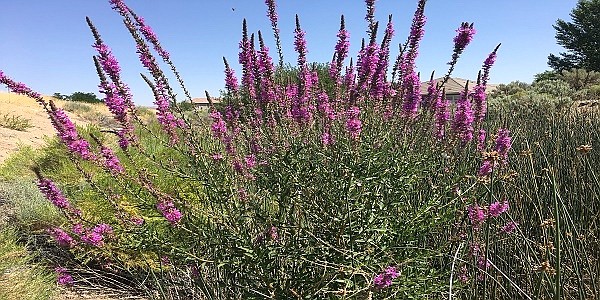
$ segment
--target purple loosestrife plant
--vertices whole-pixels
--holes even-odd
[[[497,217],[508,210],[509,206],[508,201],[505,200],[502,202],[497,201],[490,204],[488,208],[488,213],[490,217]]]
[[[95,157],[90,151],[88,142],[79,136],[75,126],[63,110],[56,107],[52,101],[46,102],[39,93],[32,90],[24,84],[13,80],[7,76],[0,70],[0,82],[8,87],[11,92],[28,96],[36,100],[36,102],[42,106],[48,115],[52,124],[56,131],[58,136],[61,140],[73,154],[77,155],[82,158],[87,160],[91,160]]]
[[[177,225],[180,221],[182,217],[182,213],[180,211],[171,200],[166,199],[158,200],[157,207],[158,210],[171,225]]]
[[[375,16],[375,4],[376,0],[365,0],[367,11],[365,18],[368,24],[368,29],[367,33],[368,33],[371,39],[373,39],[376,34],[375,29],[376,25]]]
[[[484,223],[488,216],[485,207],[481,207],[476,203],[467,207],[468,217],[471,222],[471,224],[475,230],[479,230],[482,224]]]
[[[359,52],[359,56],[357,62],[357,72],[358,80],[357,93],[360,93],[360,91],[364,91],[370,89],[370,85],[373,81],[378,67],[380,55],[380,48],[375,39],[372,39],[369,44],[365,47]],[[377,30],[377,26],[375,26],[375,31]]]
[[[343,83],[340,77],[342,68],[344,61],[348,56],[348,53],[350,45],[349,39],[350,35],[348,31],[345,28],[345,22],[344,17],[342,14],[340,24],[340,28],[337,35],[338,40],[335,47],[335,51],[334,56],[330,65],[329,73],[331,78],[336,82],[336,88]]]
[[[461,91],[459,99],[456,104],[456,108],[452,124],[452,130],[456,137],[465,145],[473,139],[474,128],[473,127],[474,116],[473,113],[468,95],[467,86],[463,91]]]
[[[52,180],[46,178],[42,178],[38,172],[38,181],[37,185],[42,194],[56,207],[62,210],[66,210],[70,208],[70,204],[66,197],[62,193],[56,186]]]
[[[94,58],[98,75],[100,79],[99,91],[105,95],[105,103],[114,116],[115,120],[120,123],[121,127],[118,132],[119,140],[119,144],[122,149],[127,149],[132,141],[136,140],[133,131],[133,125],[126,111],[135,111],[131,93],[128,86],[122,81],[120,75],[121,69],[117,60],[110,49],[103,41],[97,30],[89,18],[85,18],[95,39],[94,47],[98,53]]]
[[[499,233],[508,234],[514,231],[518,225],[519,224],[513,221],[511,221],[507,223],[500,229]]]
[[[233,69],[231,69],[225,57],[223,57],[223,61],[225,66],[225,86],[228,92],[232,94],[233,94],[237,93],[238,89],[238,81],[235,75],[235,73]]]
[[[388,287],[392,285],[392,280],[398,277],[399,273],[395,267],[391,266],[392,267],[389,267],[383,272],[375,276],[373,280],[373,286],[377,289],[383,289]]]
[[[66,268],[60,267],[55,268],[55,270],[57,277],[57,283],[60,285],[66,286],[74,284],[74,281],[72,277],[69,273]]]
[[[305,31],[301,29],[298,15],[296,15],[296,27],[294,33],[295,33],[294,42],[294,48],[298,55],[297,63],[300,69],[307,67],[307,60],[306,56],[308,51],[305,36]]]
[[[389,15],[387,24],[384,36],[379,52],[379,56],[375,73],[373,79],[373,84],[371,92],[372,95],[377,98],[381,98],[384,96],[393,96],[395,92],[391,88],[391,84],[387,82],[387,74],[389,62],[390,50],[390,43],[394,35],[394,29],[392,19],[392,15]]]
[[[100,151],[105,160],[104,159],[104,164],[106,168],[107,169],[114,175],[120,174],[124,172],[124,169],[119,160],[111,149],[105,146],[101,146],[101,147]]]
[[[477,150],[479,151],[483,151],[485,147],[486,135],[486,130],[484,129],[480,129],[478,133],[477,144]]]
[[[77,243],[69,234],[60,228],[54,227],[56,228],[53,228],[47,229],[47,233],[54,239],[59,246],[63,247],[70,248],[76,245]]]
[[[269,54],[269,49],[264,42],[261,32],[259,30],[258,34],[259,38],[259,44],[260,48],[257,52],[257,60],[258,72],[260,75],[260,82],[261,92],[260,99],[263,104],[276,102],[276,94],[275,87],[274,78],[275,69],[271,58]]]
[[[45,107],[46,103],[40,94],[32,90],[23,83],[17,82],[6,76],[2,70],[0,70],[0,83],[6,85],[11,92],[18,94],[25,95],[36,100],[40,104]]]
[[[468,22],[463,22],[460,27],[456,30],[457,34],[454,39],[454,50],[453,52],[459,55],[463,52],[466,47],[472,40],[474,35],[475,35],[476,31],[473,27],[473,23],[469,24]]]
[[[79,136],[75,126],[70,119],[62,109],[56,107],[54,103],[50,100],[50,116],[53,122],[52,122],[62,142],[66,145],[70,152],[86,160],[91,160],[95,157],[90,150],[90,146],[88,142]]]
[[[408,40],[407,50],[401,60],[400,65],[400,74],[402,74],[400,95],[404,96],[402,108],[404,117],[415,118],[417,115],[421,100],[420,89],[420,80],[418,75],[415,70],[415,61],[418,55],[418,48],[424,34],[424,27],[426,22],[426,18],[424,14],[425,4],[425,0],[419,0],[417,9],[414,15]]]
[[[147,82],[154,92],[162,136],[154,135],[150,128],[140,143],[116,154],[127,159],[126,172],[112,149],[98,143],[100,151],[92,162],[79,165],[82,174],[99,166],[119,177],[102,176],[114,202],[130,202],[132,209],[121,215],[111,211],[110,220],[122,221],[115,229],[99,220],[71,219],[72,231],[53,232],[57,241],[66,246],[79,242],[73,251],[87,248],[110,257],[113,250],[131,247],[130,237],[135,233],[135,247],[143,247],[142,260],[148,254],[168,262],[170,275],[202,265],[196,276],[208,276],[218,269],[223,271],[220,284],[236,283],[231,292],[225,289],[223,298],[256,298],[271,294],[278,298],[294,298],[292,294],[322,296],[313,294],[324,268],[305,259],[316,255],[324,260],[324,265],[350,266],[348,258],[331,249],[352,253],[352,269],[344,267],[335,275],[364,291],[398,296],[399,285],[391,285],[400,274],[395,264],[407,262],[407,270],[426,270],[419,279],[443,279],[447,273],[442,264],[431,273],[431,261],[425,252],[442,248],[399,251],[390,250],[406,235],[427,245],[440,238],[438,229],[455,221],[448,211],[428,210],[432,218],[425,221],[414,217],[416,197],[431,196],[432,206],[448,200],[445,193],[415,194],[413,190],[394,194],[385,192],[405,189],[404,172],[428,172],[437,165],[428,161],[438,149],[450,154],[446,163],[473,147],[454,148],[454,140],[443,140],[449,116],[449,103],[432,79],[428,88],[427,107],[434,107],[435,113],[421,114],[421,85],[415,62],[425,23],[424,0],[419,1],[406,47],[401,50],[398,62],[399,80],[388,80],[390,46],[394,32],[391,15],[381,44],[376,41],[375,0],[366,0],[369,38],[363,45],[357,60],[344,65],[349,49],[349,36],[342,19],[330,67],[308,63],[305,35],[297,18],[293,47],[298,53],[297,69],[291,71],[275,69],[260,30],[256,49],[254,35],[248,34],[245,20],[238,58],[242,68],[240,82],[225,59],[225,94],[219,104],[212,102],[209,110],[210,126],[193,132],[179,123],[171,111],[176,97],[154,56],[154,50],[170,65],[170,56],[163,49],[151,28],[120,0],[110,0],[111,4],[122,16],[135,41],[140,62],[153,76]],[[130,124],[129,117],[139,121],[130,103],[131,95],[119,76],[120,69],[110,50],[95,33],[100,86],[110,110],[121,123]],[[482,226],[501,219],[508,206],[500,202],[481,207],[476,201],[466,209],[473,240],[478,240],[477,254],[473,258],[474,267],[487,268],[489,243],[481,243]],[[185,145],[212,135],[214,140],[202,140],[188,153],[176,147],[141,147],[167,135],[179,146],[172,133]],[[457,173],[466,170],[447,164],[439,174],[440,186],[464,186]],[[282,62],[274,0],[267,0],[268,15],[277,40],[281,67]],[[507,134],[501,131],[494,147],[498,161],[508,153]],[[381,254],[365,258],[364,240],[376,238]],[[454,44],[463,50],[474,32],[462,27]],[[349,274],[369,274],[374,266],[389,266],[366,283]],[[52,119],[68,140],[78,141],[78,136],[69,132],[59,116]],[[423,132],[418,126],[434,126],[438,140],[412,133]],[[471,123],[464,105],[460,104],[455,122]],[[69,202],[47,192],[54,201],[71,215]],[[422,163],[414,164],[412,151],[422,151]],[[333,290],[338,283],[326,282],[318,291]],[[273,266],[291,276],[284,278],[269,271]],[[168,158],[169,164],[154,163],[154,156]],[[459,136],[465,132],[463,125],[452,129]],[[471,188],[460,198],[473,199]],[[272,260],[273,249],[284,259]],[[464,91],[465,102],[475,96]],[[235,286],[252,286],[252,291],[239,289]],[[86,143],[70,143],[79,150]],[[335,241],[341,232],[345,236],[341,243]],[[376,232],[371,229],[385,227],[392,229]],[[410,170],[394,167],[411,164]],[[443,209],[460,210],[454,204]],[[335,244],[324,246],[320,239]],[[319,77],[322,71],[332,78]],[[423,230],[407,230],[414,225]],[[443,246],[453,245],[444,238]],[[395,120],[394,115],[408,118]]]
[[[499,128],[498,131],[497,136],[495,142],[494,150],[498,152],[499,156],[505,165],[508,161],[508,153],[512,146],[512,139],[510,135],[510,131],[504,128]]]
[[[478,83],[474,89],[473,96],[473,100],[476,122],[481,123],[484,119],[486,115],[487,111],[487,99],[486,91],[487,83],[489,79],[489,74],[490,70],[494,63],[496,58],[497,52],[500,46],[500,43],[488,56],[484,62],[482,67],[482,71],[478,77]]]
[[[90,245],[97,247],[103,247],[107,238],[108,237],[113,235],[113,230],[111,226],[107,224],[103,223],[97,225],[93,228],[89,229],[84,227],[79,224],[75,225],[78,227],[73,231],[78,233],[82,241]]]
[[[283,58],[283,54],[281,46],[280,35],[280,31],[278,27],[278,16],[276,10],[276,4],[275,0],[265,0],[265,4],[267,5],[267,15],[270,21],[276,43],[277,50],[279,58],[279,68],[283,67],[284,60]]]
[[[254,52],[255,50],[248,36],[246,18],[243,21],[242,39],[239,44],[240,51],[238,55],[238,61],[242,66],[242,78],[241,80],[242,84],[246,89],[251,99],[253,99],[256,97],[254,73],[252,69],[254,64],[253,58],[256,57]]]
[[[354,140],[358,140],[361,132],[362,130],[362,123],[360,119],[359,118],[360,112],[360,108],[356,106],[352,106],[347,110],[346,115],[346,129],[349,134]]]
[[[501,127],[498,131],[495,141],[493,150],[490,152],[483,152],[483,162],[479,170],[478,174],[480,177],[484,177],[490,175],[494,169],[498,166],[500,160],[504,164],[508,164],[508,153],[511,148],[512,144],[512,140],[510,136],[510,131]]]
[[[177,129],[182,128],[186,128],[185,122],[174,115],[171,109],[171,102],[165,86],[162,81],[163,80],[158,79],[155,86],[149,79],[142,75],[147,84],[150,86],[154,94],[155,101],[153,102],[157,108],[156,116],[157,114],[157,120],[161,126],[161,127],[169,136],[171,145],[176,145],[179,141],[179,137]]]

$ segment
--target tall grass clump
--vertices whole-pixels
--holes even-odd
[[[528,239],[516,239],[498,249],[511,258],[504,263],[511,266],[521,282],[521,286],[533,298],[552,299],[596,299],[600,290],[598,279],[600,251],[598,240],[600,232],[597,222],[600,212],[600,183],[597,169],[600,159],[597,150],[600,140],[600,115],[598,109],[586,107],[578,108],[569,107],[553,111],[543,104],[531,106],[524,109],[515,109],[514,105],[498,106],[490,116],[491,123],[501,124],[511,122],[506,116],[509,112],[521,121],[513,123],[512,130],[514,139],[513,148],[516,153],[511,160],[513,177],[501,188],[512,196],[511,217],[520,224],[519,231]]]
[[[122,79],[120,65],[91,20],[87,19],[98,54],[93,58],[105,103],[119,125],[115,130],[77,129],[62,110],[22,84],[0,73],[0,81],[14,92],[34,97],[47,113],[61,141],[54,155],[34,168],[40,192],[64,215],[65,224],[46,229],[58,245],[69,250],[82,261],[138,283],[137,288],[159,298],[232,299],[280,299],[415,298],[521,296],[525,293],[511,274],[498,267],[504,259],[496,249],[501,242],[513,239],[517,225],[511,217],[512,200],[504,189],[512,138],[509,130],[487,124],[486,86],[498,47],[484,61],[476,82],[466,86],[456,105],[445,99],[443,84],[428,83],[426,96],[421,96],[421,81],[415,64],[426,21],[424,0],[418,1],[408,37],[397,57],[391,57],[390,50],[395,31],[391,14],[383,27],[375,19],[375,0],[366,0],[368,35],[355,59],[349,59],[349,35],[342,15],[332,61],[325,65],[308,63],[306,33],[296,15],[294,37],[297,59],[295,67],[284,67],[275,2],[265,0],[280,60],[275,66],[262,32],[249,33],[244,19],[238,57],[242,72],[238,77],[225,57],[225,89],[219,105],[212,105],[207,118],[201,111],[185,112],[176,103],[176,94],[161,66],[170,70],[188,102],[192,100],[170,56],[147,23],[120,0],[110,0],[113,9],[119,13],[136,44],[136,51],[147,73],[142,76],[155,96],[156,120],[143,121],[127,85]],[[446,81],[476,32],[472,23],[463,23],[457,28]]]
[[[11,227],[3,225],[0,229],[0,299],[48,300],[56,295],[55,275],[49,272],[40,265],[34,263],[32,256],[23,246],[18,244],[16,231]]]

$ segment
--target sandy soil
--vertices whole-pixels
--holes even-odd
[[[44,145],[44,136],[54,136],[55,132],[47,116],[41,106],[32,99],[25,96],[17,95],[12,93],[0,92],[0,118],[7,114],[21,117],[29,120],[33,127],[29,128],[25,131],[21,131],[13,130],[8,128],[0,127],[0,163],[12,152],[18,149],[19,145],[29,145],[34,147],[38,147]],[[73,122],[78,125],[86,125],[88,122],[78,115],[67,113]],[[55,101],[60,108],[64,105],[65,101]],[[51,97],[44,97],[47,99],[54,99]]]

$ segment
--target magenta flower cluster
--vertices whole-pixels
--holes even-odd
[[[373,280],[373,284],[376,289],[383,289],[388,287],[392,285],[392,280],[398,277],[399,273],[395,267],[391,266],[390,266],[383,272],[376,275]]]
[[[74,281],[72,277],[65,267],[55,267],[55,272],[57,276],[57,284],[65,286],[74,284]]]
[[[77,243],[69,234],[60,228],[56,227],[52,228],[47,229],[47,233],[53,238],[58,245],[63,247],[70,248],[76,245]]]
[[[264,231],[257,235],[254,241],[257,244],[263,243],[267,240],[274,241],[272,242],[277,242],[279,239],[278,228],[273,225],[269,225]]]
[[[348,109],[346,113],[346,129],[352,138],[356,140],[359,136],[362,130],[362,123],[359,117],[360,112],[360,108],[353,106]]]
[[[509,207],[508,201],[504,200],[503,202],[496,201],[492,203],[488,206],[481,206],[476,203],[471,205],[467,207],[468,217],[474,229],[478,230],[488,217],[496,218],[507,211],[508,211]]]
[[[33,91],[23,83],[14,81],[4,74],[2,70],[0,70],[0,83],[6,85],[11,92],[18,94],[26,95],[34,99],[39,102],[44,102],[42,96],[38,93]]]
[[[66,209],[70,208],[70,204],[66,197],[62,193],[56,186],[52,180],[45,178],[39,178],[37,185],[42,194],[55,206],[60,209]]]
[[[104,166],[114,175],[123,173],[124,169],[119,160],[112,150],[112,149],[109,148],[105,146],[101,146],[100,152],[104,158]]]
[[[469,24],[468,22],[463,22],[460,27],[456,30],[457,34],[454,39],[454,53],[461,53],[467,46],[472,40],[474,35],[475,35],[476,31],[473,27],[473,23]]]
[[[157,206],[158,211],[162,214],[167,221],[173,225],[174,225],[178,224],[182,217],[182,214],[172,201],[163,199],[158,201]]]
[[[508,164],[508,153],[511,148],[512,144],[512,139],[510,136],[510,131],[501,127],[498,131],[497,136],[495,140],[493,151],[492,153],[487,153],[488,157],[486,157],[481,166],[478,173],[479,176],[486,176],[490,175],[495,168],[499,165],[499,160],[504,164]]]
[[[79,236],[82,241],[90,245],[97,247],[103,247],[105,243],[106,238],[113,235],[113,230],[111,226],[107,224],[103,223],[99,224],[92,228],[87,228],[80,223],[78,223],[73,226],[72,231]]]

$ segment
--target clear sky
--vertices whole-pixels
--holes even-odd
[[[112,11],[107,0],[0,0],[0,69],[13,78],[44,94],[70,94],[77,91],[97,93],[98,79],[93,66],[93,39],[85,21],[86,16],[90,17],[121,64],[124,80],[131,86],[136,104],[151,105],[151,93],[138,74],[144,72],[135,53],[135,45],[116,12]],[[450,58],[455,31],[462,21],[474,22],[478,33],[460,60],[454,75],[461,78],[475,79],[482,62],[497,43],[502,43],[496,64],[492,70],[490,83],[506,83],[516,80],[531,82],[534,74],[547,70],[547,55],[563,51],[556,43],[552,26],[558,18],[569,19],[569,14],[576,4],[577,0],[429,0],[426,9],[428,21],[417,64],[424,80],[434,69],[439,76],[446,72],[446,63]],[[193,97],[203,97],[205,89],[216,97],[224,85],[222,57],[226,57],[239,74],[237,55],[243,17],[248,20],[249,32],[262,31],[273,56],[277,56],[264,0],[126,0],[127,4],[153,27],[181,73]],[[351,37],[351,55],[355,57],[366,29],[364,0],[278,0],[278,11],[285,61],[293,63],[296,59],[293,44],[294,14],[298,14],[307,38],[309,61],[327,62],[331,59],[338,29],[340,15],[344,14]],[[388,14],[393,14],[396,31],[395,44],[403,42],[407,35],[417,0],[377,0],[376,5],[376,18],[385,24]],[[392,55],[397,54],[397,47],[393,47]]]

